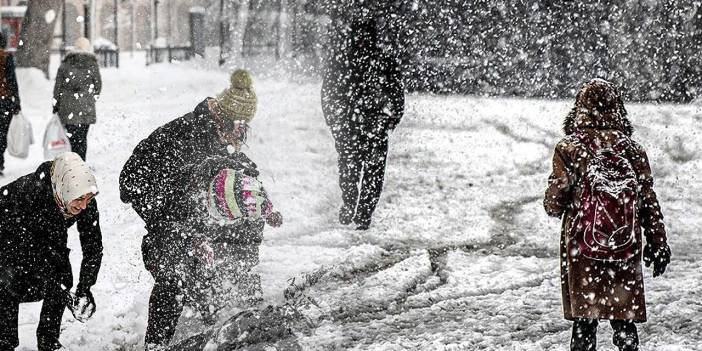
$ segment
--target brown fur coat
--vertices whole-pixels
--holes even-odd
[[[579,180],[585,172],[590,157],[575,135],[576,131],[586,134],[602,146],[610,146],[630,137],[633,131],[617,92],[601,86],[604,81],[587,83],[595,87],[586,85],[578,95],[575,107],[567,117],[564,124],[566,137],[557,144],[553,160],[553,170],[549,179],[544,201],[545,210],[550,216],[562,217],[563,221],[561,237],[561,277],[563,306],[565,318],[570,320],[577,318],[629,320],[637,322],[647,321],[641,260],[642,245],[641,230],[637,238],[637,254],[627,262],[607,262],[591,260],[578,255],[577,245],[573,239],[572,223],[576,214],[575,208],[581,191]],[[663,217],[653,187],[653,180],[646,153],[640,145],[632,140],[625,156],[630,161],[637,176],[639,189],[638,214],[646,241],[655,248],[667,245]]]

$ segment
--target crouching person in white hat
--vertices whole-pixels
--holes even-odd
[[[0,351],[11,350],[18,346],[18,313],[20,303],[43,300],[39,325],[36,331],[38,350],[62,350],[59,340],[63,312],[68,305],[80,321],[81,313],[72,309],[77,301],[87,302],[87,310],[94,311],[95,306],[90,289],[95,284],[102,258],[102,243],[97,204],[94,198],[98,192],[94,176],[81,157],[74,153],[64,153],[54,160],[45,162],[34,172],[24,176],[0,188]],[[74,284],[67,245],[68,228],[77,223],[83,256],[78,284],[74,294],[68,293]]]

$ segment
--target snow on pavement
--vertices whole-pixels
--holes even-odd
[[[326,267],[344,267],[333,277],[311,286],[306,292],[333,315],[320,319],[316,329],[298,341],[307,349],[567,350],[571,325],[561,317],[558,263],[559,221],[546,217],[540,204],[550,165],[552,148],[562,134],[559,127],[572,101],[554,101],[418,95],[408,96],[405,119],[392,137],[386,187],[370,231],[358,232],[336,223],[340,194],[336,184],[336,155],[321,113],[318,83],[293,83],[285,79],[267,78],[254,80],[260,104],[247,152],[260,166],[263,180],[286,221],[281,229],[266,229],[259,267],[267,303],[280,304],[290,279]],[[98,104],[98,123],[90,130],[88,160],[97,173],[105,255],[97,285],[93,288],[99,311],[87,324],[81,324],[65,313],[61,341],[71,350],[142,350],[148,297],[153,281],[142,265],[140,247],[143,223],[130,207],[119,202],[118,175],[134,146],[158,126],[193,109],[202,99],[220,92],[227,84],[227,72],[197,69],[186,64],[143,66],[142,60],[127,61],[122,70],[103,69],[104,92]],[[628,105],[639,139],[649,152],[674,258],[665,276],[653,280],[648,269],[645,274],[650,320],[639,327],[643,350],[702,350],[702,265],[697,258],[702,242],[697,234],[702,226],[700,131],[701,105]],[[24,112],[34,124],[35,139],[40,140],[49,116],[52,84],[34,71],[21,70],[19,77]],[[21,350],[33,350],[40,303],[23,304],[20,317]],[[37,142],[28,160],[8,158],[6,182],[34,170],[41,161],[41,149]],[[80,246],[74,229],[68,238],[74,270],[79,267]],[[600,350],[613,350],[609,326],[600,327]]]

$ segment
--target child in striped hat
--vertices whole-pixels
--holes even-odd
[[[242,172],[232,169],[221,169],[210,183],[208,189],[208,200],[207,205],[210,216],[217,220],[234,221],[245,218],[254,220],[260,218],[265,219],[266,223],[274,227],[279,227],[282,223],[282,215],[278,212],[273,211],[273,206],[263,186],[259,180],[253,177],[248,176]]]

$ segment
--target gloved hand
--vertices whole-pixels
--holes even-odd
[[[653,277],[657,277],[661,275],[665,272],[667,266],[670,262],[671,251],[668,245],[665,245],[654,249],[650,244],[646,244],[643,251],[643,260],[646,267],[650,267],[653,263]]]
[[[96,304],[93,296],[91,292],[89,287],[85,287],[79,284],[77,288],[71,304],[67,306],[72,313],[75,319],[80,322],[84,323],[92,317],[96,310]]]
[[[200,262],[208,268],[212,267],[214,264],[214,251],[210,245],[208,241],[203,239],[203,240],[193,242],[193,253]]]
[[[391,117],[389,117],[388,122],[388,130],[390,131],[394,131],[397,125],[398,123],[399,125],[400,120],[399,118]]]
[[[271,226],[274,227],[279,227],[281,226],[283,222],[283,218],[281,213],[277,211],[275,211],[270,214],[266,219],[266,223]]]
[[[383,109],[383,117],[387,120],[386,125],[388,131],[393,131],[401,120],[402,116],[404,112],[402,106],[397,108],[391,103]]]

